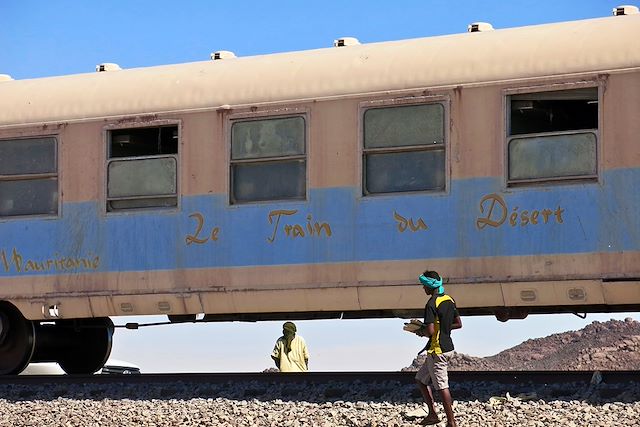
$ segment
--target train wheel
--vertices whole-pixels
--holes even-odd
[[[62,369],[68,374],[93,374],[104,366],[111,352],[114,327],[112,321],[108,318],[97,318],[91,319],[83,320],[79,327],[66,328],[65,334],[67,335],[65,341],[72,343],[65,347],[63,354],[58,357],[58,362]]]
[[[11,305],[6,303],[0,303],[0,375],[8,375],[20,373],[29,363],[33,354],[35,346],[33,322],[24,318],[18,309]]]

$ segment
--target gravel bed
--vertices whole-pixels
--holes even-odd
[[[253,382],[220,385],[180,383],[141,385],[124,384],[96,385],[71,385],[65,384],[0,386],[0,426],[65,426],[278,426],[359,426],[400,427],[420,425],[420,420],[406,420],[402,414],[420,405],[419,393],[414,386],[387,381],[368,384],[332,382],[323,384],[269,384]],[[507,385],[482,382],[464,382],[451,385],[455,410],[459,426],[640,426],[640,385],[634,383],[612,385],[602,384]],[[442,407],[438,404],[440,415],[444,418]]]

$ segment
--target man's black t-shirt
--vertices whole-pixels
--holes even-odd
[[[434,353],[439,354],[448,352],[454,350],[454,346],[450,334],[455,317],[459,316],[454,300],[449,296],[445,294],[433,295],[428,301],[425,307],[424,324],[434,323],[434,332],[427,345],[428,353]]]

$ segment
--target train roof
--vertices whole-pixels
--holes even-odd
[[[640,49],[636,46],[640,36],[640,14],[498,30],[303,51],[104,72],[0,82],[0,126],[83,120],[131,115],[242,106],[284,101],[320,99],[376,92],[480,84],[538,77],[610,71],[640,67]]]

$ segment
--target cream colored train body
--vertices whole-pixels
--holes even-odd
[[[24,360],[66,360],[67,372],[91,371],[107,359],[101,351],[87,367],[69,355],[85,325],[107,332],[91,339],[109,349],[112,326],[107,316],[167,314],[173,320],[190,320],[202,312],[207,320],[406,316],[419,314],[425,301],[416,277],[427,268],[440,271],[463,314],[494,314],[503,319],[534,313],[636,310],[640,301],[640,35],[640,14],[555,24],[203,62],[0,83],[0,295],[3,325],[19,324],[25,338],[0,337],[0,350],[12,355],[0,369],[3,374],[21,370]],[[38,347],[53,336],[71,344]],[[11,354],[8,345],[27,349]]]

